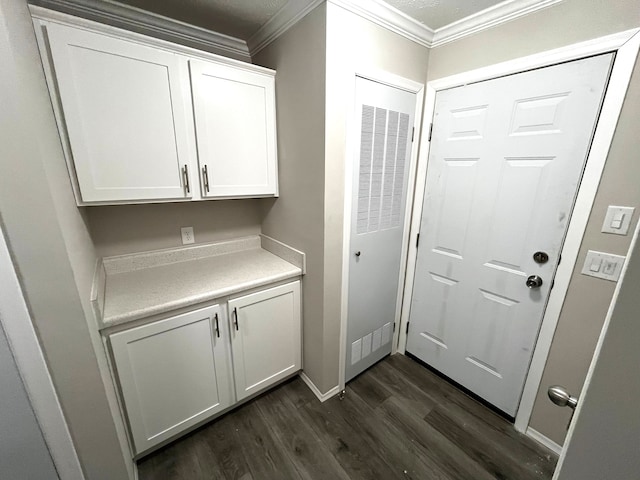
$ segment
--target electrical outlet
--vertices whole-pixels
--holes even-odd
[[[181,230],[182,244],[184,245],[188,244],[192,244],[195,242],[194,231],[193,227],[182,227]]]

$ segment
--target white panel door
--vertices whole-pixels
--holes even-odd
[[[191,119],[188,102],[188,74],[186,61],[171,53],[88,31],[50,23],[47,28],[53,62],[81,196],[84,202],[104,202],[191,198],[188,180],[192,160],[188,143],[187,124]]]
[[[230,300],[228,304],[229,311],[236,393],[238,401],[254,394],[301,369],[301,321],[300,282],[294,282]]]
[[[227,323],[220,306],[217,305],[142,326],[111,335],[110,342],[136,452],[140,453],[170,438],[221,411],[234,403],[232,380],[230,373],[228,344],[229,340]]]
[[[273,75],[259,73],[205,61],[189,60],[196,126],[196,136],[203,197],[272,196],[277,194],[277,167],[275,116],[275,80]]]
[[[391,352],[392,331],[397,311],[407,192],[412,143],[412,132],[416,107],[416,94],[362,78],[356,78],[356,120],[358,128],[356,141],[358,146],[353,162],[352,204],[349,273],[346,370],[344,378],[348,381]]]
[[[408,351],[508,414],[515,415],[550,289],[609,74],[612,55],[604,55],[438,92],[437,96],[423,210],[407,347]],[[527,288],[529,276],[539,276],[543,283],[538,288]],[[545,264],[534,261],[535,252],[544,252],[549,259]]]

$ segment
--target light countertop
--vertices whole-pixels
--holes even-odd
[[[197,304],[302,275],[304,268],[304,254],[291,249],[286,255],[282,253],[283,249],[290,248],[278,242],[273,249],[273,239],[261,239],[257,236],[244,238],[235,241],[132,255],[104,259],[104,292],[102,310],[102,326],[108,327]],[[281,256],[270,252],[263,247],[269,248]]]

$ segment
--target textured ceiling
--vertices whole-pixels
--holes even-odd
[[[386,0],[387,3],[430,28],[434,30],[443,27],[468,16],[495,5],[503,2],[505,0]]]
[[[289,0],[118,0],[119,3],[123,3],[184,22],[245,40],[247,39],[272,17]]]
[[[246,40],[271,18],[276,12],[288,2],[312,3],[312,0],[116,0],[119,2],[221,33]],[[386,0],[387,3],[434,30],[504,1],[505,0]]]

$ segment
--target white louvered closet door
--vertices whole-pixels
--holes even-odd
[[[353,159],[353,191],[350,250],[346,379],[349,380],[391,352],[392,328],[397,309],[404,226],[416,96],[412,93],[358,77],[356,85],[357,150]]]

